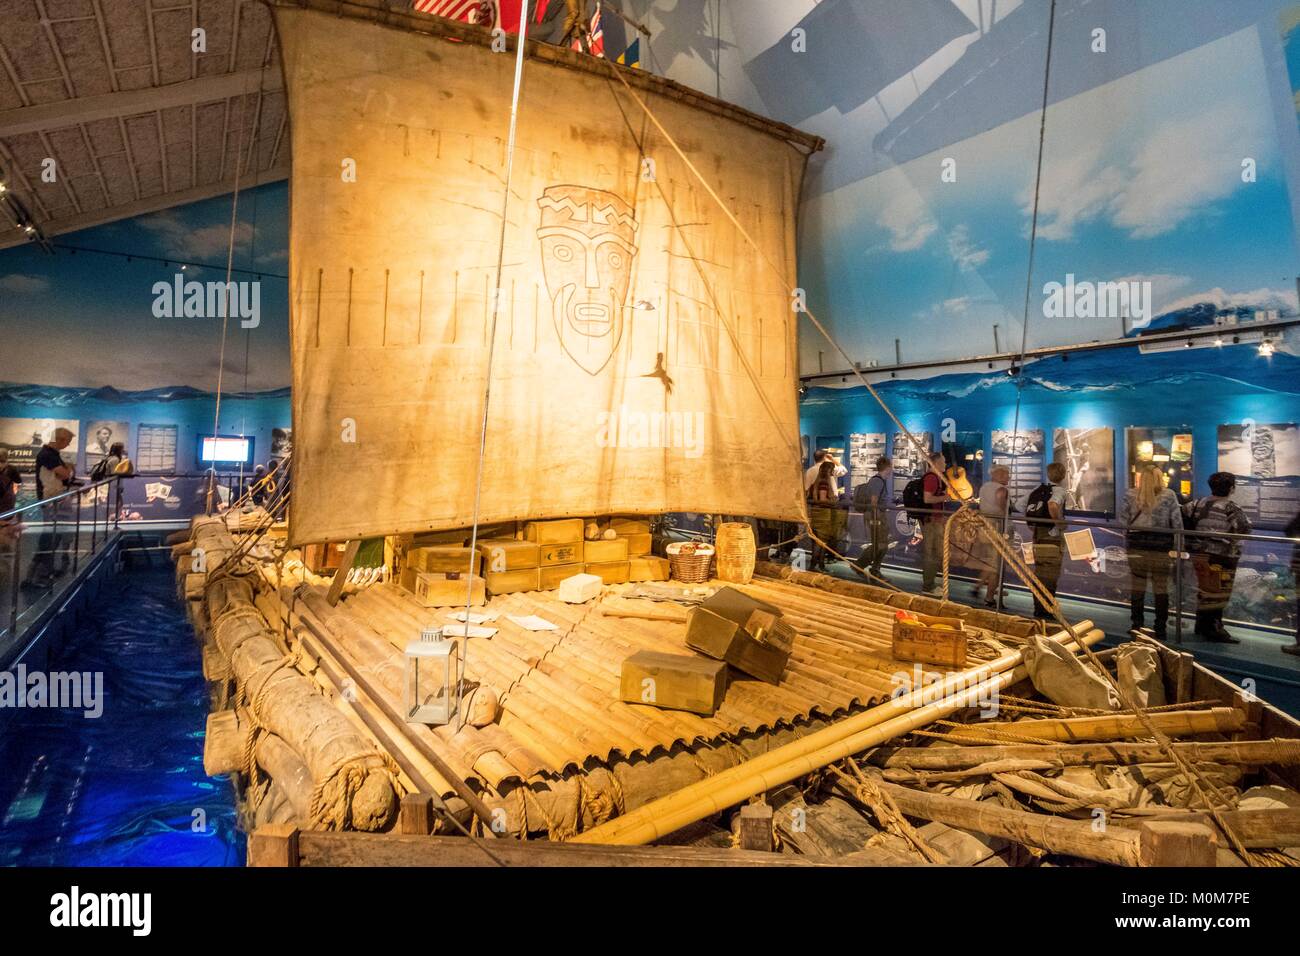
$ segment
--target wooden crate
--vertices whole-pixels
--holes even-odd
[[[580,541],[584,538],[585,521],[581,518],[545,521],[534,521],[526,524],[524,530],[524,539],[539,544],[561,544]]]
[[[686,710],[710,717],[722,702],[726,687],[726,667],[723,662],[684,655],[674,655],[650,651],[640,651],[623,661],[621,672],[620,693],[622,701],[670,709]]]
[[[589,563],[626,562],[629,557],[628,543],[626,539],[587,540],[583,546],[583,561]]]
[[[408,560],[418,571],[448,573],[479,573],[480,567],[481,555],[477,550],[471,551],[468,547],[452,546],[430,546],[408,550]]]
[[[486,572],[497,573],[537,567],[539,563],[539,546],[533,542],[496,538],[478,542],[478,547],[483,556]]]
[[[346,548],[346,542],[322,544],[308,544],[303,546],[302,551],[303,564],[309,570],[317,574],[321,574],[338,569],[341,564],[342,556]]]
[[[892,651],[895,659],[957,667],[966,667],[968,638],[961,619],[928,615],[917,612],[910,612],[921,623],[916,625],[895,619],[892,632]],[[937,628],[933,625],[946,625],[942,628]]]
[[[667,581],[669,577],[669,561],[665,558],[647,555],[630,557],[629,562],[629,580],[634,582],[647,581]]]
[[[690,647],[716,659],[722,660],[749,675],[773,684],[779,683],[790,655],[790,649],[759,641],[740,624],[704,606],[697,606],[688,612],[685,642]]]
[[[539,566],[563,565],[581,563],[584,559],[584,544],[582,540],[559,543],[543,544],[539,546]]]
[[[746,631],[759,642],[776,648],[788,654],[792,650],[794,634],[793,628],[778,615],[759,609],[754,609],[744,626]]]
[[[443,607],[464,606],[470,586],[466,577],[450,577],[445,574],[434,572],[417,572],[414,591],[417,600],[426,607]],[[485,580],[476,574],[472,579],[472,595],[469,602],[473,605],[481,605],[485,603]]]
[[[599,576],[604,584],[609,585],[627,583],[630,579],[630,560],[619,561],[586,563],[585,568],[586,573]]]
[[[618,536],[624,537],[636,534],[650,534],[650,524],[648,520],[639,518],[619,517],[610,517],[608,527],[614,530]]]
[[[539,576],[538,589],[545,591],[557,589],[562,581],[567,577],[584,572],[584,567],[580,562],[571,564],[553,565],[542,566],[539,570]]]
[[[454,529],[450,530],[422,532],[403,535],[402,540],[407,549],[435,546],[463,546],[468,542],[469,532],[464,529]]]
[[[489,594],[504,594],[539,590],[539,570],[535,567],[501,571],[487,571],[485,575],[486,589]]]
[[[634,533],[620,534],[618,539],[627,541],[629,557],[648,555],[652,549],[652,535],[648,532],[638,532]]]

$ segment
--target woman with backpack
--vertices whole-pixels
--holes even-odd
[[[810,521],[814,535],[833,546],[844,523],[839,509],[838,488],[835,474],[836,462],[828,456],[821,462],[815,478],[808,488],[808,498],[810,509]],[[827,552],[823,546],[814,542],[812,558],[812,568],[824,572]]]
[[[1155,610],[1154,632],[1157,639],[1166,639],[1169,608],[1168,583],[1172,567],[1173,531],[1183,529],[1182,514],[1177,497],[1166,485],[1163,473],[1156,464],[1146,463],[1138,467],[1137,484],[1126,496],[1121,516],[1127,528],[1127,553],[1130,575],[1130,605],[1132,628],[1137,629],[1144,626],[1145,602],[1148,584],[1153,594]]]
[[[1036,488],[1028,497],[1025,508],[1025,516],[1032,533],[1032,546],[1034,558],[1033,571],[1045,590],[1055,597],[1063,565],[1063,532],[1069,497],[1065,482],[1068,471],[1063,463],[1054,461],[1047,466],[1046,475],[1047,481]],[[1052,616],[1046,605],[1034,593],[1034,619],[1052,620]]]
[[[1230,498],[1235,488],[1235,476],[1227,472],[1216,472],[1207,480],[1212,494],[1189,504],[1185,508],[1186,526],[1199,533],[1187,538],[1197,582],[1198,597],[1195,634],[1207,640],[1228,643],[1241,643],[1224,628],[1222,617],[1231,596],[1242,544],[1236,539],[1211,536],[1213,531],[1234,534],[1250,534],[1251,524],[1243,510]]]

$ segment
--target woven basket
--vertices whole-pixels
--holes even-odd
[[[745,522],[727,522],[719,525],[716,537],[717,557],[716,572],[719,579],[731,583],[748,584],[752,578],[756,561],[756,548],[753,528]]]
[[[668,545],[665,549],[670,565],[671,578],[686,583],[704,583],[710,580],[712,564],[715,557],[715,549],[710,545],[691,542],[676,542]]]

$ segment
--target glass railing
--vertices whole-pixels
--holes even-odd
[[[0,661],[6,660],[18,637],[56,601],[77,578],[78,572],[101,551],[118,527],[123,513],[123,475],[114,475],[93,483],[77,486],[61,494],[0,513]]]

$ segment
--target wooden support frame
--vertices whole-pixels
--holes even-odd
[[[773,807],[766,803],[749,803],[741,808],[739,816],[739,845],[742,850],[770,852],[774,849],[774,814]]]
[[[326,596],[326,600],[330,607],[336,606],[340,598],[348,576],[355,562],[361,543],[360,539],[352,539],[347,543],[338,568],[335,572]]]
[[[300,831],[290,823],[261,826],[249,836],[248,865],[264,867],[413,866],[486,867],[750,867],[759,866],[814,867],[897,866],[898,856],[865,850],[844,858],[817,858],[748,850],[666,846],[612,846],[549,842],[484,841],[455,837],[327,831]]]

